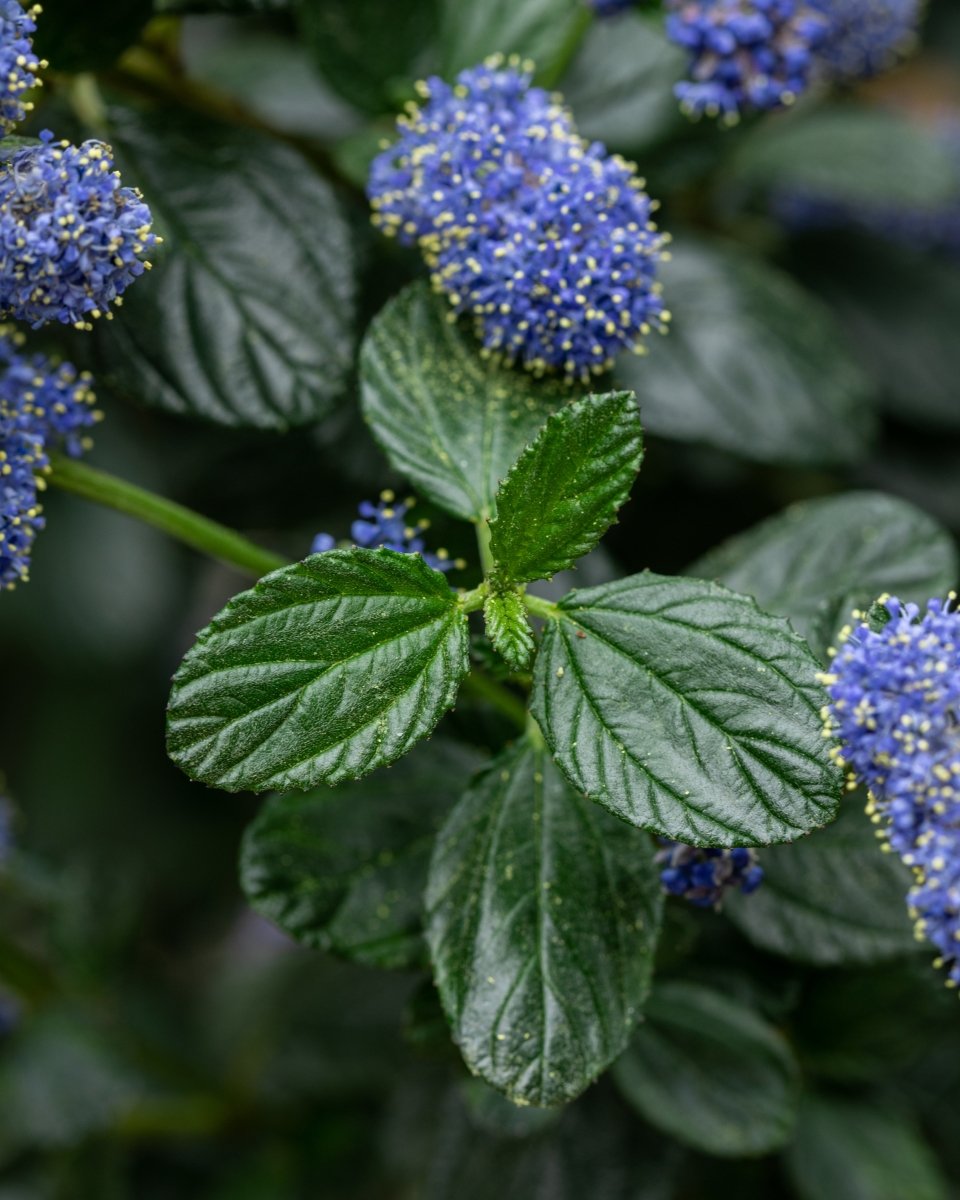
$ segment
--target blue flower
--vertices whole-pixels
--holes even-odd
[[[946,967],[951,985],[960,984],[960,616],[951,606],[955,597],[947,604],[934,598],[923,614],[917,606],[885,598],[877,611],[884,620],[866,620],[844,631],[829,673],[822,676],[831,701],[824,711],[827,735],[840,739],[834,757],[870,789],[870,811],[888,845],[915,871],[916,882],[907,897],[919,934],[940,949],[938,964]]]
[[[435,552],[427,551],[421,533],[429,527],[429,521],[422,519],[412,526],[406,517],[414,502],[412,498],[398,504],[393,491],[384,490],[377,504],[364,500],[358,507],[360,518],[352,523],[351,534],[353,544],[363,548],[386,548],[402,553],[419,553],[428,565],[436,570],[446,573],[455,567],[460,570],[467,564],[461,559],[453,560],[443,548]],[[328,533],[319,533],[314,539],[310,553],[322,553],[333,549],[337,544],[336,539]]]
[[[0,326],[0,587],[10,588],[28,579],[31,554],[35,538],[44,525],[39,497],[49,465],[48,450],[54,447],[76,458],[87,446],[86,432],[99,418],[89,376],[66,363],[55,366],[42,355],[24,355],[22,335],[7,326]]]
[[[36,30],[35,18],[40,11],[39,5],[25,10],[18,0],[0,0],[0,132],[9,133],[25,116],[33,106],[23,101],[23,94],[39,84],[35,73],[47,65],[37,58],[33,51],[31,36]]]
[[[446,294],[455,312],[471,314],[485,350],[505,362],[518,362],[538,374],[553,370],[584,380],[607,369],[621,349],[641,349],[644,336],[667,323],[656,272],[666,240],[650,219],[655,209],[632,165],[579,137],[570,114],[554,97],[531,85],[531,65],[495,58],[462,73],[453,87],[434,77],[419,87],[423,106],[413,105],[399,123],[401,139],[374,159],[368,188],[375,224],[384,232],[421,247],[437,290]]]
[[[76,148],[66,142],[54,143],[52,134],[45,132],[39,145],[24,148],[0,164],[0,312],[32,323],[35,328],[53,320],[89,330],[89,319],[107,315],[129,284],[150,265],[141,259],[159,240],[151,231],[151,212],[136,190],[123,186],[114,168],[109,147],[91,140]]]
[[[923,7],[922,0],[814,0],[829,19],[828,35],[818,47],[819,64],[826,74],[837,80],[853,80],[870,77],[893,66],[916,43],[918,26]]]
[[[677,84],[675,91],[688,115],[718,117],[726,123],[734,124],[745,111],[773,109],[791,104],[807,88],[815,68],[816,52],[828,34],[828,21],[816,0],[667,0],[666,32],[670,38],[689,52],[691,79]]]
[[[748,848],[700,848],[661,838],[661,848],[655,856],[655,862],[661,866],[660,878],[662,886],[668,894],[684,898],[696,906],[718,908],[728,892],[738,889],[744,894],[750,894],[761,885],[764,875],[754,851]]]

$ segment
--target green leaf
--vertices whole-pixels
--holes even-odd
[[[534,62],[539,80],[554,83],[568,56],[586,29],[588,13],[584,11],[581,0],[486,0],[482,3],[466,3],[462,0],[441,0],[439,41],[443,76],[450,77],[465,68],[474,66],[492,54],[516,55]]]
[[[334,789],[320,788],[304,794],[272,796],[245,834],[241,855],[241,885],[253,908],[310,948],[333,952],[372,966],[394,968],[419,964],[424,959],[422,898],[436,830],[480,762],[478,754],[456,743],[437,738],[418,746],[388,772]]]
[[[792,1134],[800,1093],[799,1070],[785,1038],[750,1009],[714,990],[690,982],[668,982],[655,988],[628,1050],[614,1066],[614,1077],[626,1099],[657,1129],[708,1154],[732,1157],[765,1154],[785,1144]]]
[[[629,154],[645,149],[684,127],[684,120],[673,92],[673,85],[684,76],[687,62],[686,53],[665,37],[662,14],[656,13],[650,19],[628,12],[619,19],[597,20],[590,28],[562,84],[565,100],[575,115],[578,129],[586,139],[602,141],[609,149]]]
[[[454,701],[460,681],[468,670],[468,624],[447,581],[419,557],[386,550],[350,549],[319,554],[266,576],[251,590],[236,596],[199,636],[175,675],[168,715],[168,751],[175,762],[192,778],[229,790],[305,789],[355,779],[400,757],[431,730]]]
[[[278,429],[315,422],[328,413],[342,389],[351,363],[354,292],[351,240],[330,188],[293,149],[247,129],[235,129],[191,117],[188,124],[159,112],[111,111],[111,137],[127,182],[142,187],[165,241],[153,272],[130,289],[116,320],[99,323],[105,373],[114,387],[149,405],[227,425]]]
[[[625,820],[667,837],[704,846],[749,846],[793,839],[832,819],[841,793],[841,775],[830,762],[819,713],[824,695],[816,680],[818,665],[803,640],[783,620],[761,612],[752,600],[710,583],[645,573],[568,595],[547,624],[535,664],[532,710],[557,761],[573,785]]]
[[[535,649],[533,635],[527,617],[526,609],[520,591],[505,591],[489,594],[484,604],[484,617],[487,632],[494,648],[513,670],[522,671],[529,667]]]
[[[623,1050],[648,990],[662,902],[649,842],[643,835],[614,820],[569,788],[543,749],[520,740],[475,779],[438,836],[427,889],[428,935],[436,981],[454,1036],[470,1069],[516,1101],[550,1107],[576,1097]]]
[[[945,257],[915,254],[884,243],[880,254],[876,243],[845,238],[839,252],[834,247],[829,263],[820,267],[815,283],[835,311],[841,330],[878,389],[885,407],[899,420],[934,429],[960,431],[960,411],[956,382],[960,374],[960,342],[955,336],[955,315],[960,309],[960,276],[954,263]]]
[[[618,383],[637,392],[646,431],[668,438],[704,443],[760,462],[824,464],[852,461],[864,453],[874,424],[866,382],[840,342],[829,310],[785,275],[743,251],[678,237],[672,260],[661,267],[664,292],[674,317],[668,336],[654,339],[647,357],[626,356],[617,364]]]
[[[361,348],[360,367],[363,411],[373,433],[397,471],[408,477],[421,493],[452,515],[474,521],[493,513],[498,484],[550,415],[571,397],[569,390],[558,382],[536,380],[528,373],[497,366],[481,356],[478,343],[451,319],[450,307],[443,298],[433,295],[427,284],[418,282],[389,302],[370,327]]]
[[[522,582],[549,577],[572,566],[581,555],[590,552],[615,519],[617,511],[627,498],[642,461],[642,432],[636,398],[629,392],[587,396],[552,415],[534,442],[526,447],[500,487],[496,501],[496,516],[491,523],[491,550],[500,573],[511,581]]]
[[[731,895],[723,911],[752,942],[764,949],[819,966],[872,963],[915,952],[917,948],[907,910],[906,895],[911,883],[910,873],[893,854],[883,853],[860,796],[844,803],[839,819],[828,828],[790,846],[772,847],[763,852],[761,861],[765,874],[762,888],[748,897]]]
[[[934,519],[900,498],[876,492],[855,492],[798,504],[718,546],[688,568],[691,575],[713,579],[736,591],[753,596],[763,609],[786,617],[821,655],[855,608],[864,607],[885,591],[907,601],[922,602],[934,595],[943,595],[955,585],[960,569],[952,537]]]
[[[758,125],[741,144],[728,168],[728,177],[739,184],[810,192],[832,200],[856,204],[922,207],[950,201],[960,193],[957,174],[943,145],[917,122],[880,106],[862,107],[848,104],[800,110],[776,122]]]
[[[299,0],[297,9],[301,30],[321,74],[333,89],[356,107],[375,114],[396,107],[398,98],[411,91],[424,46],[429,44],[438,20],[438,0],[406,0],[399,5],[393,0]]]
[[[864,1102],[813,1097],[802,1106],[796,1139],[787,1153],[787,1169],[800,1200],[822,1200],[826,1197],[841,1197],[845,1200],[946,1200],[951,1192],[932,1153],[913,1124],[880,1100],[874,1105]]]

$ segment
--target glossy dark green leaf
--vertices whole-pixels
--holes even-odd
[[[538,78],[552,83],[587,26],[587,15],[580,0],[486,0],[482,3],[470,3],[463,0],[441,0],[439,41],[443,74],[448,77],[465,68],[475,66],[490,55],[500,53],[532,60],[537,69]]]
[[[881,1098],[874,1102],[812,1097],[802,1105],[796,1138],[786,1156],[789,1175],[800,1200],[822,1200],[835,1197],[845,1200],[946,1200],[951,1193],[933,1153],[913,1124]]]
[[[645,1119],[661,1131],[708,1154],[735,1157],[768,1153],[786,1143],[793,1131],[800,1091],[799,1070],[785,1038],[744,1004],[709,988],[694,983],[668,982],[655,988],[629,1048],[614,1067],[614,1076],[623,1094]]]
[[[453,702],[468,665],[467,620],[446,580],[419,557],[386,550],[349,549],[319,554],[266,576],[253,589],[236,596],[199,636],[175,675],[168,713],[168,752],[190,777],[229,790],[305,789],[357,778],[398,758],[429,733]]]
[[[781,619],[761,612],[752,600],[710,583],[645,573],[567,595],[546,627],[536,661],[532,709],[557,760],[573,785],[627,821],[693,845],[743,846],[790,840],[831,820],[841,792],[840,774],[830,762],[819,713],[825,697],[816,679],[818,665],[803,640]]]
[[[44,0],[34,43],[37,54],[48,61],[56,72],[90,71],[110,66],[124,50],[136,43],[143,28],[152,15],[153,7],[152,0],[84,0],[84,4],[77,4],[75,0]]]
[[[943,145],[917,122],[879,105],[868,107],[847,104],[815,107],[788,115],[786,119],[759,125],[743,141],[728,168],[729,177],[740,184],[811,192],[815,195],[855,204],[887,204],[921,207],[949,201],[960,193],[956,170]]]
[[[544,751],[522,740],[507,750],[473,782],[438,836],[427,893],[428,937],[438,988],[456,1040],[470,1069],[517,1101],[551,1107],[577,1096],[624,1048],[648,990],[662,903],[649,840],[572,791]]]
[[[406,0],[400,5],[394,0],[298,0],[297,11],[302,32],[320,72],[331,88],[357,107],[376,114],[397,106],[398,99],[410,92],[418,72],[415,65],[437,29],[439,0]]]
[[[687,62],[686,53],[665,37],[662,14],[655,11],[649,19],[628,11],[619,19],[596,20],[588,32],[562,84],[564,98],[575,115],[577,127],[586,139],[603,141],[611,150],[627,153],[641,150],[683,128],[685,121],[673,92],[673,85],[685,75]]]
[[[715,548],[688,568],[691,575],[713,579],[738,592],[752,595],[763,609],[788,617],[793,625],[821,655],[854,608],[867,606],[884,591],[918,603],[954,588],[960,569],[951,535],[923,511],[897,497],[877,492],[855,492],[796,505]]]
[[[534,442],[525,448],[500,487],[496,501],[496,516],[491,523],[491,550],[500,573],[510,581],[521,582],[551,577],[591,550],[616,518],[616,513],[627,498],[641,464],[643,449],[639,411],[633,393],[620,392],[588,396],[552,414]]]
[[[495,650],[513,670],[527,670],[534,652],[534,641],[521,592],[507,591],[491,593],[484,603],[484,617],[487,633]]]
[[[272,797],[245,834],[241,855],[241,882],[247,898],[256,911],[311,948],[330,951],[369,965],[392,968],[419,964],[425,953],[422,941],[422,899],[436,830],[480,762],[479,754],[451,741],[436,738],[419,746],[389,770],[352,784]]]
[[[447,301],[432,294],[426,284],[414,284],[389,303],[371,325],[361,349],[362,404],[366,420],[394,467],[414,483],[419,491],[453,515],[475,520],[493,513],[498,484],[553,411],[572,396],[561,383],[535,380],[529,373],[496,366],[481,357],[478,342],[458,324],[451,323]]]
[[[906,895],[911,883],[910,873],[893,854],[885,854],[859,797],[845,802],[839,819],[831,826],[789,846],[771,847],[763,852],[764,884],[751,896],[732,895],[723,910],[752,942],[763,948],[799,961],[819,965],[871,963],[914,952],[917,947],[907,910]]]
[[[637,392],[645,431],[665,437],[708,444],[756,461],[807,464],[847,462],[863,455],[873,428],[868,385],[842,344],[827,308],[785,275],[743,251],[678,237],[672,260],[661,267],[664,294],[674,318],[667,336],[653,339],[647,357],[625,356],[616,367],[618,383]]]
[[[314,422],[325,416],[342,390],[352,357],[353,259],[349,233],[330,188],[295,150],[261,135],[192,118],[189,123],[160,113],[112,110],[110,134],[127,182],[142,187],[166,244],[156,252],[156,269],[129,290],[116,320],[99,324],[106,374],[115,387],[143,403],[222,424],[277,429]]]
[[[933,429],[960,430],[960,400],[956,386],[960,370],[960,341],[954,336],[956,312],[960,311],[960,276],[955,263],[945,256],[913,254],[893,245],[855,242],[847,237],[839,253],[833,253],[828,267],[819,269],[815,283],[834,308],[849,345],[875,383],[884,404],[897,420]]]

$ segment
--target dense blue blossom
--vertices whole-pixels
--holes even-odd
[[[869,77],[889,68],[914,44],[923,5],[921,0],[810,0],[822,8],[829,21],[828,34],[818,48],[819,65],[824,74],[838,80],[855,80]]]
[[[940,144],[956,175],[956,194],[947,200],[929,205],[908,205],[879,198],[853,202],[823,195],[811,189],[782,189],[771,198],[771,211],[781,223],[793,231],[856,229],[896,244],[924,251],[941,251],[953,256],[960,256],[960,115],[953,113],[937,117],[930,132]]]
[[[10,588],[28,578],[31,553],[35,538],[44,525],[39,497],[49,465],[48,449],[55,448],[75,457],[86,447],[86,432],[98,418],[89,376],[66,363],[55,366],[41,355],[27,356],[22,351],[23,337],[8,327],[0,326],[0,587]]]
[[[606,369],[621,349],[638,349],[651,329],[664,329],[667,320],[656,276],[665,241],[651,220],[654,207],[632,165],[579,137],[569,112],[543,90],[531,86],[530,65],[495,58],[461,74],[453,87],[434,77],[420,86],[423,106],[413,105],[399,123],[401,139],[374,159],[368,190],[377,227],[405,242],[420,244],[437,289],[446,294],[456,312],[471,314],[485,349],[508,362],[518,361],[538,374],[552,369],[583,380]]]
[[[89,319],[108,313],[108,308],[149,264],[140,258],[157,244],[150,211],[136,190],[121,185],[119,174],[114,170],[109,147],[93,140],[76,147],[64,142],[54,143],[52,134],[45,132],[39,145],[23,148],[0,165],[0,313],[30,322],[36,327],[55,320],[89,329]]]
[[[376,504],[365,500],[358,505],[359,518],[351,524],[352,543],[358,547],[374,549],[383,547],[402,553],[419,553],[430,567],[445,573],[456,567],[461,570],[466,564],[461,560],[452,560],[446,550],[428,551],[421,535],[429,526],[429,520],[422,519],[414,524],[409,523],[407,515],[414,502],[411,498],[398,503],[393,492],[385,489]],[[337,541],[330,533],[319,533],[314,539],[310,553],[322,553],[335,548]]]
[[[667,36],[689,52],[691,79],[677,84],[676,93],[684,110],[692,116],[716,116],[731,124],[745,111],[770,109],[790,104],[807,88],[815,66],[815,55],[828,33],[828,20],[812,0],[667,0]]]
[[[865,621],[844,631],[829,674],[823,676],[831,700],[825,712],[828,733],[840,740],[835,755],[871,793],[870,809],[889,845],[917,875],[908,898],[919,933],[937,947],[951,983],[960,985],[960,614],[939,600],[931,600],[924,614],[914,605],[887,599],[881,611],[887,622]]]
[[[848,81],[867,77],[891,66],[914,42],[922,6],[919,0],[665,0],[667,11],[666,29],[669,37],[689,53],[691,78],[676,85],[676,94],[690,116],[712,115],[733,124],[743,112],[778,108],[791,104],[815,81]]]
[[[698,848],[679,842],[663,839],[654,860],[661,866],[660,879],[664,890],[671,895],[682,897],[698,907],[719,907],[728,892],[738,889],[744,894],[750,894],[758,888],[763,880],[763,869],[758,865],[755,851],[747,848]]]
[[[0,0],[0,132],[8,133],[23,119],[31,106],[24,102],[23,95],[38,84],[36,73],[46,64],[39,61],[33,50],[31,36],[36,30],[35,16],[40,12],[39,5],[25,10],[18,0]]]

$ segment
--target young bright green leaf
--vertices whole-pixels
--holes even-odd
[[[308,947],[336,953],[373,966],[393,968],[418,964],[424,959],[422,900],[435,833],[469,777],[479,766],[480,756],[468,748],[440,737],[417,747],[391,769],[352,784],[272,797],[246,831],[241,852],[241,884],[252,907]]]
[[[689,567],[690,575],[713,579],[738,592],[752,595],[764,610],[788,617],[793,625],[821,655],[840,626],[849,620],[852,609],[866,606],[884,591],[908,601],[923,602],[933,595],[943,595],[955,585],[960,574],[955,546],[949,533],[920,509],[894,496],[873,492],[855,492],[796,505],[718,546]]]
[[[861,796],[844,803],[839,819],[825,830],[789,846],[768,848],[763,853],[764,882],[762,888],[748,897],[732,895],[723,910],[750,940],[764,949],[819,966],[871,963],[914,952],[917,948],[907,910],[906,895],[911,883],[910,873],[893,854],[884,854],[864,809]]]
[[[705,846],[744,846],[791,840],[829,821],[835,814],[841,790],[840,774],[830,761],[819,714],[824,695],[816,680],[818,665],[803,640],[783,620],[761,612],[752,600],[711,583],[645,573],[599,587],[570,593],[547,624],[535,664],[532,708],[557,761],[574,786],[625,820],[670,838]]]
[[[475,779],[438,836],[427,889],[428,935],[436,981],[454,1036],[471,1070],[518,1102],[550,1107],[576,1097],[624,1048],[648,990],[662,904],[649,841],[637,831],[613,819],[570,788],[543,749],[520,740]]]
[[[386,550],[351,549],[320,554],[266,576],[253,589],[236,596],[198,637],[175,676],[168,713],[168,753],[190,777],[227,790],[303,789],[357,778],[398,758],[429,733],[452,703],[468,666],[468,624],[447,581],[419,557]]]
[[[535,647],[533,635],[527,616],[526,609],[519,591],[503,591],[490,594],[484,604],[484,617],[487,633],[495,649],[512,669],[522,671],[529,667]]]
[[[354,295],[352,241],[330,186],[290,147],[253,131],[208,122],[112,108],[110,137],[126,182],[143,188],[165,242],[157,252],[154,270],[126,293],[121,319],[98,323],[107,377],[116,389],[148,405],[226,425],[278,429],[315,422],[326,415],[342,390],[352,360]]]
[[[653,339],[647,357],[624,356],[616,367],[616,381],[639,395],[646,432],[669,438],[704,443],[759,462],[820,464],[852,461],[863,455],[874,425],[869,385],[841,342],[830,313],[815,296],[798,287],[789,277],[746,252],[679,237],[671,261],[662,266],[661,277],[673,316],[669,336]]]
[[[691,983],[669,982],[655,987],[629,1048],[614,1066],[614,1076],[623,1094],[645,1119],[661,1131],[708,1154],[735,1157],[768,1153],[786,1143],[793,1132],[800,1092],[799,1070],[785,1038],[746,1006],[710,988]]]
[[[827,1197],[848,1200],[945,1200],[952,1193],[931,1150],[914,1124],[879,1098],[873,1105],[865,1101],[812,1097],[802,1104],[796,1139],[785,1156],[789,1174],[800,1200],[823,1200]]]
[[[532,60],[536,66],[539,79],[554,83],[557,68],[562,66],[578,35],[586,30],[587,18],[581,0],[486,0],[482,3],[470,3],[463,0],[441,0],[440,35],[442,74],[447,78],[465,68],[474,66],[492,54],[500,53]]]
[[[616,517],[616,513],[627,498],[641,463],[643,450],[639,409],[632,392],[588,396],[552,414],[534,442],[525,448],[500,487],[496,502],[496,516],[491,523],[491,549],[500,574],[515,583],[551,577],[593,548]]]
[[[455,516],[474,521],[492,513],[499,483],[527,444],[534,438],[550,414],[572,397],[568,388],[556,381],[535,380],[529,373],[497,366],[481,356],[479,345],[459,324],[451,323],[449,305],[421,282],[411,286],[388,303],[369,328],[362,345],[360,361],[363,414],[394,468],[407,477],[424,496]]]

